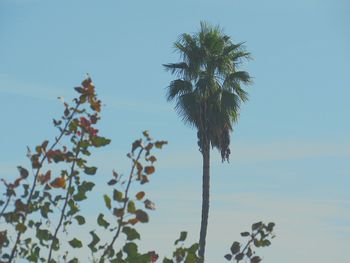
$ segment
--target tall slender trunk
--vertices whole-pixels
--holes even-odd
[[[201,226],[200,230],[199,251],[199,255],[202,259],[204,263],[204,261],[206,238],[208,221],[209,209],[210,186],[210,149],[209,145],[205,145],[208,147],[203,147],[202,151],[203,161],[203,167],[202,190],[202,209]]]

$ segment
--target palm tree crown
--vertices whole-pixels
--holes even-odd
[[[202,21],[200,31],[194,35],[182,34],[174,44],[175,50],[179,52],[181,56],[182,62],[166,64],[164,67],[179,78],[171,82],[167,90],[167,97],[168,101],[176,100],[176,104],[175,108],[185,123],[195,127],[198,131],[198,144],[201,152],[206,147],[212,146],[221,152],[222,160],[228,160],[230,153],[229,145],[230,141],[230,133],[233,129],[232,124],[237,121],[241,102],[247,101],[247,92],[242,89],[241,84],[246,84],[250,83],[251,79],[248,73],[237,69],[242,60],[249,58],[249,53],[244,50],[243,43],[235,44],[231,42],[230,37],[224,34],[218,26],[213,27]]]

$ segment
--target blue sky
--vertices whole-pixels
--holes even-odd
[[[162,69],[162,64],[180,60],[173,51],[172,44],[181,33],[197,31],[201,20],[221,25],[234,42],[245,42],[254,59],[243,66],[254,78],[254,84],[246,88],[250,95],[250,101],[242,107],[241,116],[232,136],[232,154],[230,164],[221,164],[218,152],[212,154],[212,197],[207,254],[208,262],[224,262],[223,257],[233,240],[239,239],[239,232],[260,219],[277,222],[276,237],[271,247],[261,251],[265,262],[350,262],[350,256],[344,252],[350,242],[350,209],[349,176],[350,140],[348,71],[350,58],[350,3],[345,0],[306,0],[284,1],[271,0],[163,1],[82,1],[2,0],[0,4],[0,107],[2,126],[0,140],[0,177],[11,178],[18,164],[28,164],[25,158],[26,145],[34,146],[46,138],[52,138],[56,131],[50,126],[53,116],[60,116],[61,105],[55,97],[62,96],[68,100],[74,95],[72,88],[81,82],[87,72],[92,76],[99,95],[105,103],[101,131],[114,142],[107,148],[96,152],[95,163],[101,167],[96,179],[100,186],[96,189],[101,192],[105,191],[103,184],[113,168],[126,174],[129,163],[124,157],[132,140],[140,136],[141,131],[148,129],[154,137],[167,139],[170,143],[159,156],[158,170],[147,190],[159,208],[152,215],[150,223],[142,228],[145,249],[158,247],[165,254],[170,254],[173,242],[181,230],[189,230],[192,242],[197,240],[200,221],[200,193],[201,159],[197,147],[196,132],[183,124],[165,98],[165,89],[173,77]],[[93,212],[87,207],[87,211],[93,219]]]

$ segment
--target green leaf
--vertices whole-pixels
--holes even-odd
[[[79,263],[79,260],[76,258],[74,258],[69,261],[67,262],[70,263]]]
[[[268,240],[266,239],[264,240],[263,240],[261,245],[264,247],[266,246],[270,246],[271,244],[272,243]]]
[[[29,174],[28,170],[20,166],[17,166],[18,169],[20,173],[21,178],[25,179],[26,178],[27,178]]]
[[[196,261],[196,255],[192,253],[188,253],[187,255],[184,263],[196,263],[199,261]]]
[[[88,245],[88,246],[92,252],[96,252],[98,250],[94,247],[99,243],[100,239],[94,231],[90,231],[91,237],[92,235],[92,240]]]
[[[27,258],[29,261],[36,262],[38,261],[40,253],[40,247],[35,247],[31,252],[31,253]]]
[[[251,248],[249,246],[246,253],[246,255],[249,259],[253,254],[253,252]]]
[[[275,223],[271,222],[267,224],[269,225],[266,227],[266,230],[270,232],[273,231],[274,225],[275,227]]]
[[[109,223],[104,219],[104,215],[101,213],[100,213],[97,220],[98,225],[102,226],[102,227],[106,228],[111,224]]]
[[[114,188],[113,195],[113,200],[120,202],[123,201],[123,193],[115,189]]]
[[[199,248],[199,244],[197,243],[193,244],[188,250],[191,254],[192,253],[198,252],[197,251]]]
[[[251,234],[248,232],[242,232],[241,235],[243,237],[249,236]]]
[[[259,263],[261,260],[262,259],[258,256],[253,256],[255,257],[251,258],[250,263]]]
[[[255,238],[253,242],[256,247],[260,247],[261,245],[261,241],[259,241],[259,240]]]
[[[137,193],[136,196],[137,200],[142,200],[145,195],[145,192],[143,191],[141,191]]]
[[[102,147],[109,144],[111,141],[112,140],[103,137],[95,136],[91,138],[92,145],[96,147]]]
[[[49,240],[51,235],[49,231],[47,230],[43,230],[38,228],[36,231],[36,236],[40,241],[45,240],[45,241]]]
[[[79,93],[83,93],[84,89],[81,87],[74,87],[75,90]]]
[[[33,200],[37,199],[39,196],[40,192],[39,191],[35,191],[32,197]]]
[[[60,247],[59,245],[59,241],[57,238],[53,239],[52,244],[52,246],[54,251],[58,251]]]
[[[76,214],[79,210],[78,206],[75,203],[73,199],[70,199],[68,202],[69,209],[71,209],[67,212],[67,216],[70,216]]]
[[[181,241],[181,242],[185,241],[185,240],[187,237],[187,232],[186,231],[182,231],[180,234],[179,240],[178,238],[175,242],[175,246],[176,245]]]
[[[33,220],[29,220],[28,223],[28,225],[31,229],[34,225],[34,221]]]
[[[85,166],[84,171],[87,175],[94,175],[96,173],[97,169],[97,167],[86,167]]]
[[[138,253],[138,249],[136,244],[132,242],[131,242],[124,244],[123,250],[128,256],[129,257],[133,257],[137,255]]]
[[[122,231],[126,235],[127,239],[127,240],[131,241],[136,239],[140,239],[140,235],[134,228],[128,227],[124,227]]]
[[[127,211],[130,213],[135,213],[136,209],[135,204],[133,201],[129,201],[127,207]]]
[[[29,184],[24,184],[22,185],[24,190],[23,196],[22,194],[21,196],[22,198],[26,198],[28,196],[29,192]],[[0,206],[1,206],[3,201],[1,199],[0,202]]]
[[[15,230],[16,228],[16,232],[17,231],[20,233],[24,233],[26,231],[27,227],[22,223],[18,223],[16,226]]]
[[[80,187],[80,188],[86,192],[89,191],[91,191],[95,185],[93,182],[83,181]]]
[[[116,184],[118,181],[115,179],[112,179],[106,183],[111,186]]]
[[[226,259],[229,261],[232,259],[232,255],[231,254],[227,254],[224,256],[225,258]]]
[[[263,225],[262,222],[256,222],[258,223],[254,223],[252,226],[252,229],[253,231],[258,229]]]
[[[164,258],[163,261],[163,263],[174,263],[174,261],[170,259],[166,258]]]
[[[85,218],[82,216],[78,215],[74,217],[77,221],[79,225],[81,225],[85,224]]]
[[[40,207],[40,210],[42,217],[47,218],[48,218],[48,213],[52,212],[54,211],[50,209],[50,205],[52,205],[48,202],[45,202],[43,206]]]
[[[81,201],[87,199],[87,197],[85,193],[85,191],[84,191],[80,189],[79,189],[77,193],[74,195],[73,194],[73,199],[78,202],[79,201]]]
[[[169,143],[166,141],[156,141],[155,143],[155,147],[159,149],[161,149],[163,146],[164,145]]]
[[[238,262],[239,261],[243,259],[244,255],[244,253],[240,253],[236,255],[235,258]]]
[[[70,239],[69,244],[74,248],[81,248],[82,246],[82,242],[79,240],[75,238],[71,240]]]
[[[230,249],[233,255],[234,254],[235,254],[239,252],[240,250],[240,243],[238,242],[233,242],[233,243]]]
[[[102,196],[104,197],[104,201],[107,208],[110,209],[111,209],[111,200],[109,196],[107,195]]]
[[[108,263],[128,263],[126,261],[120,258],[121,259],[118,258],[110,260],[110,262]],[[101,263],[100,261],[99,263]]]

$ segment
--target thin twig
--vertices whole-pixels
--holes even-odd
[[[252,235],[251,234],[251,239],[249,240],[243,249],[241,253],[242,253],[244,254],[247,249],[252,242],[253,242],[255,238],[259,233],[259,229],[260,230],[259,228],[256,233]],[[237,260],[237,263],[239,263],[240,260]]]
[[[8,206],[12,196],[12,195],[11,193],[8,197],[8,198],[0,214],[0,219],[2,217],[7,207]]]
[[[47,261],[49,263],[51,259],[53,247],[55,240],[57,240],[57,235],[60,228],[63,222],[64,216],[65,216],[65,212],[69,199],[69,198],[72,193],[70,194],[70,188],[71,188],[74,175],[75,167],[78,156],[81,151],[79,145],[83,139],[84,133],[84,131],[81,136],[80,140],[77,145],[76,153],[74,159],[72,163],[71,169],[69,177],[69,181],[66,193],[66,195],[63,207],[61,211],[60,219],[58,224],[55,230],[50,247],[49,254]]]
[[[144,150],[144,148],[142,148],[139,152],[136,159],[135,159],[132,167],[130,173],[127,186],[125,192],[125,194],[123,206],[123,212],[119,221],[118,228],[110,244],[105,250],[101,258],[104,258],[108,252],[112,249],[114,244],[120,233],[121,229],[123,225],[122,224],[124,218],[125,210],[127,205],[128,199],[128,194],[133,176],[136,165],[136,164],[140,158],[141,155]]]
[[[25,224],[29,211],[29,206],[32,200],[33,195],[35,190],[38,176],[41,170],[41,168],[44,162],[47,158],[47,152],[48,152],[54,149],[61,139],[67,130],[68,126],[73,118],[77,110],[81,103],[81,101],[78,101],[70,117],[68,118],[66,123],[59,136],[53,144],[45,154],[39,164],[39,166],[34,177],[33,183],[29,196],[27,200],[27,204],[26,206],[27,208],[24,213],[23,222],[21,223]],[[11,263],[13,260],[16,252],[17,246],[20,240],[22,233],[18,231],[16,240],[11,252],[10,258],[9,259],[9,263]]]

